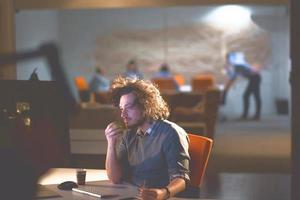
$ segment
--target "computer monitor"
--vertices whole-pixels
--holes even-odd
[[[14,131],[18,131],[17,135],[10,135],[12,142],[30,153],[35,164],[46,164],[50,167],[65,167],[67,166],[70,148],[69,139],[68,112],[67,103],[64,98],[60,95],[57,82],[53,81],[40,81],[18,80],[0,80],[0,95],[1,93],[0,104],[2,121],[1,125],[5,130],[6,134],[14,134]],[[48,158],[43,159],[44,155]],[[52,159],[53,163],[49,163]]]
[[[59,53],[56,45],[50,43],[42,45],[36,49],[15,53],[0,54],[0,67],[4,67],[7,64],[15,63],[39,59],[44,59],[55,81],[4,80],[0,80],[0,119],[1,139],[0,146],[3,153],[13,145],[16,149],[10,148],[21,158],[30,158],[33,162],[32,164],[45,169],[52,167],[65,167],[70,153],[68,118],[69,114],[75,111],[76,106],[76,102],[69,85],[59,58]],[[26,150],[22,152],[22,147]]]
[[[70,149],[69,141],[68,120],[68,115],[76,110],[76,102],[69,88],[70,88],[62,66],[60,62],[58,50],[54,44],[45,44],[36,49],[15,53],[0,54],[0,67],[4,67],[5,65],[35,59],[45,59],[55,81],[37,81],[3,80],[0,81],[0,155],[1,161],[0,170],[1,184],[0,182],[1,194],[4,198],[8,196],[12,199],[31,199],[35,195],[37,179],[51,167],[67,167]]]

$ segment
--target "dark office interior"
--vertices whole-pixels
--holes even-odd
[[[188,132],[211,138],[214,142],[203,182],[200,187],[200,199],[265,200],[300,199],[300,194],[295,185],[299,184],[299,153],[300,140],[297,134],[299,127],[298,105],[299,97],[296,86],[299,85],[298,54],[299,27],[295,19],[299,17],[296,11],[299,5],[295,0],[233,1],[172,1],[167,3],[160,1],[150,2],[146,1],[122,3],[118,0],[111,3],[98,2],[86,4],[79,0],[74,1],[74,5],[55,2],[49,3],[38,2],[33,0],[17,1],[4,0],[0,5],[1,27],[0,46],[1,54],[32,51],[40,48],[42,44],[50,42],[57,46],[63,74],[68,82],[56,78],[46,57],[40,56],[32,59],[10,62],[0,67],[0,91],[8,98],[1,98],[1,109],[6,111],[16,109],[22,118],[25,127],[29,127],[41,119],[50,118],[56,126],[61,128],[54,144],[58,147],[52,156],[61,150],[64,159],[49,167],[104,169],[107,144],[104,131],[109,122],[115,121],[119,113],[111,104],[108,93],[91,93],[86,91],[85,84],[91,79],[96,65],[102,67],[107,78],[112,80],[124,71],[127,62],[134,58],[145,79],[154,80],[153,76],[163,62],[168,64],[172,72],[180,77],[180,92],[158,84],[164,98],[168,103],[171,110],[170,120],[175,121]],[[226,79],[224,71],[226,52],[237,51],[243,52],[247,61],[259,68],[262,79],[261,86],[262,109],[260,120],[239,120],[242,111],[243,93],[248,81],[242,78],[237,80],[228,93],[225,106],[219,103]],[[178,107],[191,108],[201,102],[201,114],[196,114],[189,118],[181,116]],[[193,81],[200,78],[212,80],[212,88],[197,89]],[[76,106],[67,106],[60,86],[67,90],[76,102]],[[39,81],[28,82],[33,70],[37,73]],[[250,99],[249,116],[254,115],[254,100]],[[38,119],[27,117],[38,109]]]

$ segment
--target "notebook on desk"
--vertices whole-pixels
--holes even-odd
[[[76,188],[72,188],[72,191],[87,195],[103,199],[107,199],[119,197],[119,195],[117,194],[108,194],[104,193],[101,191],[100,191],[98,187],[90,186],[81,186],[83,187]]]

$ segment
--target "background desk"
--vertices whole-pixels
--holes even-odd
[[[47,200],[93,200],[97,199],[97,198],[75,192],[69,191],[64,191],[57,189],[57,184],[66,181],[76,181],[76,169],[66,168],[57,168],[49,170],[49,172],[40,178],[39,183],[43,185],[52,190],[62,196],[55,198],[47,198]],[[124,184],[113,184],[109,181],[107,177],[106,170],[87,169],[86,186],[94,186],[99,188],[105,194],[119,194],[120,196],[116,198],[110,198],[110,200],[116,200],[125,197],[135,196],[137,193],[137,188],[133,186]],[[185,198],[170,198],[176,200],[181,200]],[[203,200],[209,200],[207,199],[200,199]],[[191,200],[196,200],[192,199],[188,198]]]

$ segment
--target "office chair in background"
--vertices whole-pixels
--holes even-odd
[[[85,77],[81,76],[78,76],[74,77],[74,82],[78,92],[79,96],[81,102],[89,102],[91,97],[90,96],[89,85]]]
[[[200,74],[198,75],[193,77],[191,81],[192,91],[203,92],[207,91],[208,89],[216,87],[215,86],[215,79],[213,75],[207,74]]]
[[[172,78],[153,78],[151,81],[158,86],[158,87],[160,91],[160,92],[177,91],[177,85],[174,79]]]

